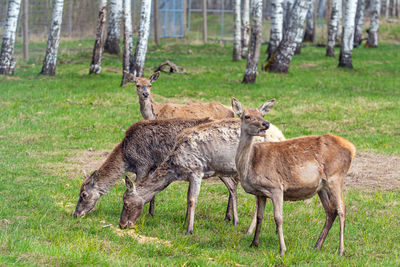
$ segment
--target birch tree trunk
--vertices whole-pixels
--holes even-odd
[[[352,61],[352,55],[354,35],[355,21],[355,16],[357,4],[357,0],[346,0],[345,9],[342,38],[340,53],[339,60],[339,67],[353,68]]]
[[[271,3],[271,13],[270,24],[271,22],[270,36],[269,47],[268,45],[267,52],[268,56],[267,61],[271,56],[271,55],[279,45],[282,39],[283,35],[283,7],[284,1],[282,0],[272,0]]]
[[[203,24],[202,33],[203,42],[204,44],[207,43],[207,37],[208,33],[207,28],[207,0],[203,0],[202,3],[202,20]]]
[[[41,74],[50,75],[56,75],[56,69],[58,49],[60,37],[60,33],[62,21],[62,16],[63,10],[64,0],[53,0],[52,16],[49,34],[47,45],[46,53],[41,72]]]
[[[109,21],[107,29],[107,36],[104,47],[105,51],[111,54],[115,54],[119,55],[120,53],[120,45],[121,29],[122,7],[122,0],[110,0],[110,12]]]
[[[242,58],[246,58],[247,57],[248,49],[250,34],[250,0],[243,0],[243,10],[242,19],[241,38],[242,38],[241,43],[241,52]]]
[[[289,23],[290,19],[291,12],[294,2],[294,0],[285,0],[284,3],[284,10],[283,31],[283,36],[284,36],[288,28]]]
[[[247,63],[243,80],[243,83],[254,83],[256,79],[257,73],[257,68],[260,54],[262,31],[262,14],[263,0],[252,0],[252,20],[251,35],[249,52],[248,56]]]
[[[142,0],[141,5],[141,13],[139,27],[138,37],[136,45],[135,53],[133,57],[131,57],[130,64],[130,72],[136,77],[143,77],[144,67],[146,54],[147,50],[150,27],[151,2],[152,0]]]
[[[370,27],[367,41],[365,47],[376,48],[378,47],[378,33],[379,27],[380,7],[380,0],[371,0],[371,6]]]
[[[313,0],[307,13],[306,18],[306,25],[305,32],[303,40],[305,42],[314,42],[315,40],[315,31],[316,15],[316,11],[315,13],[316,7],[316,0]]]
[[[339,0],[338,5],[338,13],[337,28],[336,40],[338,43],[341,39],[342,33],[342,27],[343,9],[343,3],[348,1],[346,0]],[[356,1],[358,0],[353,0]]]
[[[123,12],[124,34],[123,56],[123,67],[122,72],[123,76],[122,77],[121,86],[123,86],[127,83],[128,79],[129,71],[129,61],[133,50],[132,31],[131,7],[131,0],[123,0]]]
[[[106,22],[106,16],[107,0],[100,0],[100,6],[98,18],[98,24],[96,30],[96,39],[94,45],[91,66],[89,72],[89,74],[93,73],[100,74],[101,72],[101,65],[103,50],[104,49]]]
[[[17,28],[18,18],[20,10],[21,0],[10,0],[8,6],[7,17],[4,29],[1,52],[0,55],[0,74],[6,75],[10,75],[14,74],[14,70],[16,63],[14,56],[14,49],[16,32]]]
[[[23,45],[24,49],[23,53],[24,57],[24,61],[28,61],[29,57],[29,0],[25,0],[24,3],[23,22]]]
[[[241,0],[234,0],[233,4],[234,30],[233,51],[233,61],[240,61],[241,59]]]
[[[357,3],[357,8],[355,22],[354,44],[355,47],[357,47],[361,44],[362,40],[362,36],[364,23],[364,16],[365,4],[365,0],[358,0]]]
[[[384,8],[385,14],[385,20],[388,20],[389,14],[389,5],[390,1],[389,0],[385,0],[385,10]]]
[[[326,52],[326,56],[330,57],[334,57],[334,49],[336,42],[336,35],[338,31],[337,29],[339,17],[339,2],[342,0],[332,0],[331,11],[330,19],[328,27],[328,38]],[[362,1],[364,0],[359,0]]]
[[[288,73],[289,65],[294,53],[299,40],[302,40],[303,30],[303,26],[306,15],[312,0],[297,0],[294,4],[291,10],[290,18],[287,29],[281,42],[278,47],[272,55],[267,64],[266,69],[272,72],[284,73]]]

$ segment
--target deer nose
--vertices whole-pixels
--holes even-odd
[[[150,94],[146,92],[142,94],[144,95],[143,96],[147,98],[149,95]]]
[[[267,130],[270,126],[270,123],[266,121],[265,120],[262,124]]]

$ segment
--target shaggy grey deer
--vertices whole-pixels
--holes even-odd
[[[165,189],[171,182],[179,180],[188,181],[189,185],[187,197],[187,213],[186,218],[187,234],[193,233],[194,214],[202,179],[208,178],[214,176],[220,177],[229,189],[231,193],[233,209],[233,223],[235,226],[238,222],[236,203],[237,196],[236,191],[237,185],[237,181],[228,179],[227,177],[237,177],[237,173],[234,159],[239,141],[240,125],[240,119],[230,119],[216,120],[212,122],[186,129],[179,134],[175,146],[168,157],[164,160],[152,174],[133,185],[128,179],[126,180],[127,188],[124,194],[123,207],[120,220],[120,228],[132,227],[141,214],[144,204],[150,201],[154,195]],[[269,136],[261,140],[276,140]]]
[[[230,107],[215,102],[205,103],[182,104],[168,103],[159,103],[154,100],[151,95],[151,84],[159,78],[160,73],[156,72],[148,78],[134,77],[130,73],[130,81],[135,82],[139,101],[141,113],[144,119],[149,120],[157,119],[180,118],[202,118],[209,117],[214,119],[233,118],[236,116]]]
[[[274,105],[275,100],[267,101],[257,109],[243,109],[240,102],[233,98],[232,103],[233,110],[241,118],[241,128],[240,139],[235,158],[236,166],[241,184],[245,191],[257,197],[257,220],[256,231],[251,246],[258,246],[262,221],[267,197],[271,199],[274,207],[274,217],[280,245],[280,254],[283,255],[286,251],[282,227],[283,221],[283,200],[293,201],[306,199],[318,194],[326,213],[326,221],[315,247],[320,250],[336,217],[339,216],[340,226],[340,240],[338,254],[343,256],[344,248],[345,206],[342,192],[344,180],[355,155],[355,146],[344,138],[328,134],[328,135],[300,137],[281,142],[270,142],[254,143],[254,138],[265,134],[269,124],[263,117]]]
[[[137,180],[141,180],[157,167],[173,148],[177,135],[184,129],[212,121],[208,118],[204,119],[178,119],[145,121],[140,121],[134,124],[127,130],[124,138],[121,143],[117,145],[100,168],[92,173],[83,183],[80,190],[79,198],[74,215],[76,217],[82,217],[92,210],[101,196],[107,193],[126,172],[132,172],[136,174]],[[229,177],[224,180],[229,180]]]

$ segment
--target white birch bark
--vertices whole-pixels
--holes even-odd
[[[299,41],[302,40],[303,30],[303,26],[305,19],[306,15],[312,0],[296,0],[291,10],[290,17],[285,34],[279,46],[272,55],[267,64],[266,69],[271,72],[288,73],[289,67],[290,62],[293,56]]]
[[[144,67],[146,54],[147,50],[149,33],[150,29],[150,22],[151,4],[151,0],[142,0],[141,7],[141,13],[139,27],[138,37],[136,45],[135,53],[133,57],[131,57],[130,64],[130,72],[136,77],[143,77]]]
[[[313,0],[307,13],[306,18],[306,25],[305,32],[304,36],[303,41],[308,42],[314,42],[315,40],[315,32],[316,12],[315,13],[316,6],[316,0]]]
[[[390,0],[385,0],[385,10],[384,8],[385,14],[385,20],[387,20],[389,16],[389,8]]]
[[[284,3],[284,11],[283,18],[284,16],[283,25],[283,34],[284,36],[286,31],[287,31],[290,19],[290,16],[291,12],[294,2],[294,0],[285,0]]]
[[[14,49],[16,32],[17,28],[18,18],[20,10],[21,0],[10,0],[8,6],[7,17],[4,29],[1,51],[0,56],[0,74],[6,75],[10,75],[14,74],[14,70],[15,68],[16,62],[14,58]]]
[[[257,68],[260,54],[262,31],[262,14],[263,0],[252,0],[252,19],[251,36],[250,43],[249,52],[247,60],[247,64],[243,80],[243,83],[254,83],[256,79],[257,73],[258,75]]]
[[[64,3],[64,0],[54,0],[53,3],[51,23],[47,45],[46,53],[41,72],[41,74],[52,75],[56,75],[56,69],[58,50],[62,20],[62,16]]]
[[[339,67],[353,68],[352,61],[353,42],[354,38],[355,18],[356,11],[357,5],[357,0],[346,0],[345,5],[345,12],[344,16],[343,29],[341,45],[339,60]]]
[[[348,0],[339,0],[338,5],[338,15],[337,28],[336,41],[339,42],[341,37],[342,32],[342,28],[343,10],[343,3],[347,1]],[[356,2],[358,1],[356,0],[355,0]]]
[[[361,44],[362,40],[362,36],[364,23],[364,16],[365,4],[365,0],[358,0],[357,3],[357,8],[355,22],[354,44],[355,47],[357,47]]]
[[[115,54],[119,55],[120,53],[120,47],[121,29],[122,7],[122,0],[110,0],[109,4],[110,8],[110,12],[109,21],[107,29],[107,36],[104,47],[105,51],[111,54]]]
[[[271,55],[278,46],[282,39],[283,35],[283,7],[284,1],[282,0],[272,0],[271,3],[271,16],[270,21],[271,25],[270,32],[270,38],[269,45],[267,51],[269,59]]]
[[[241,0],[234,0],[233,5],[234,30],[233,51],[233,61],[240,61],[241,59]]]
[[[378,36],[379,24],[380,10],[381,0],[371,0],[371,8],[370,23],[370,27],[367,40],[366,47],[377,48],[378,46]]]
[[[102,56],[104,48],[105,37],[106,31],[105,33],[106,19],[106,14],[107,0],[100,0],[99,8],[98,23],[96,30],[96,39],[94,45],[91,66],[89,72],[89,74],[93,73],[100,74],[101,72],[101,68]]]
[[[250,0],[243,0],[243,8],[242,19],[241,38],[242,38],[241,45],[241,52],[242,58],[246,58],[247,56],[249,43],[250,35]]]
[[[125,85],[128,79],[129,71],[129,61],[133,50],[132,29],[131,8],[131,0],[123,0],[123,11],[124,33],[124,39],[123,60],[123,67],[122,71],[123,75],[122,78],[121,87]]]
[[[337,29],[339,17],[339,11],[340,3],[338,3],[342,0],[332,0],[330,19],[328,27],[328,38],[326,52],[326,56],[333,57],[334,57],[334,49],[336,42],[337,37],[336,36],[338,31]],[[359,0],[362,1],[364,0]]]

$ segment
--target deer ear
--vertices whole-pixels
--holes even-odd
[[[242,107],[240,102],[236,99],[233,96],[232,98],[232,108],[235,113],[236,113],[240,118],[243,113]]]
[[[160,75],[160,72],[158,72],[154,73],[151,77],[150,75],[150,79],[149,77],[151,83],[152,83],[158,79]]]
[[[135,186],[126,174],[125,179],[125,184],[129,192],[136,192],[136,190]]]
[[[258,109],[262,114],[263,115],[264,115],[270,111],[271,110],[275,103],[275,99],[272,99],[268,101],[261,105]]]

